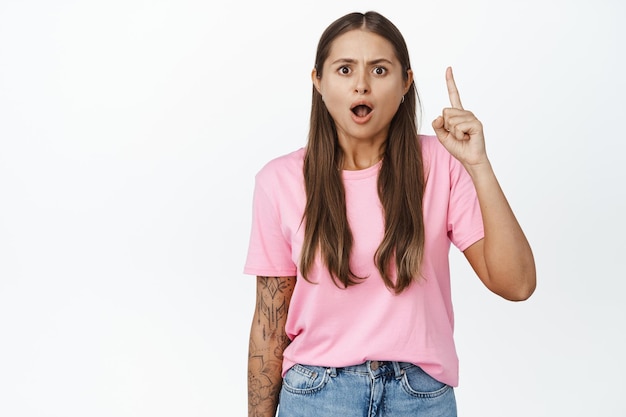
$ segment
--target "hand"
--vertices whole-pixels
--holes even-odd
[[[457,159],[464,165],[476,165],[487,161],[482,124],[472,112],[463,109],[458,91],[453,76],[451,66],[446,69],[446,81],[451,107],[443,109],[442,115],[437,117],[432,123],[433,128],[438,138],[445,148]]]

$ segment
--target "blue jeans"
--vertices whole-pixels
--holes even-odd
[[[453,388],[432,378],[419,367],[410,363],[398,362],[369,361],[360,365],[339,368],[299,365],[295,365],[285,374],[281,391],[278,412],[278,417],[443,417],[456,417],[456,403]]]

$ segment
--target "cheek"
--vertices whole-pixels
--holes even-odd
[[[394,88],[389,90],[385,96],[384,101],[385,108],[389,108],[391,112],[395,114],[399,107],[401,103],[403,90],[400,88]]]
[[[334,119],[338,113],[345,107],[344,103],[340,96],[331,93],[327,93],[323,95],[323,100],[325,105],[327,109],[333,117]],[[328,91],[333,91],[331,90],[325,90]]]

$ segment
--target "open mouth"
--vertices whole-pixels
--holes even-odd
[[[369,106],[365,105],[361,104],[363,105],[358,105],[352,108],[351,110],[356,116],[360,117],[364,117],[368,115],[372,110]]]

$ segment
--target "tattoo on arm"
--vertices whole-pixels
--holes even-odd
[[[257,294],[257,298],[258,302],[257,307],[259,315],[258,320],[263,316],[269,325],[269,331],[274,332],[278,330],[282,319],[286,317],[288,306],[288,300],[285,296],[285,289],[289,287],[288,283],[281,279],[261,277],[261,284]]]
[[[249,397],[249,416],[265,416],[274,415],[281,386],[281,376],[283,352],[289,343],[289,339],[285,331],[285,325],[289,304],[295,283],[296,277],[259,277],[257,288],[257,300],[255,312],[255,325],[258,331],[250,338],[248,391]]]

